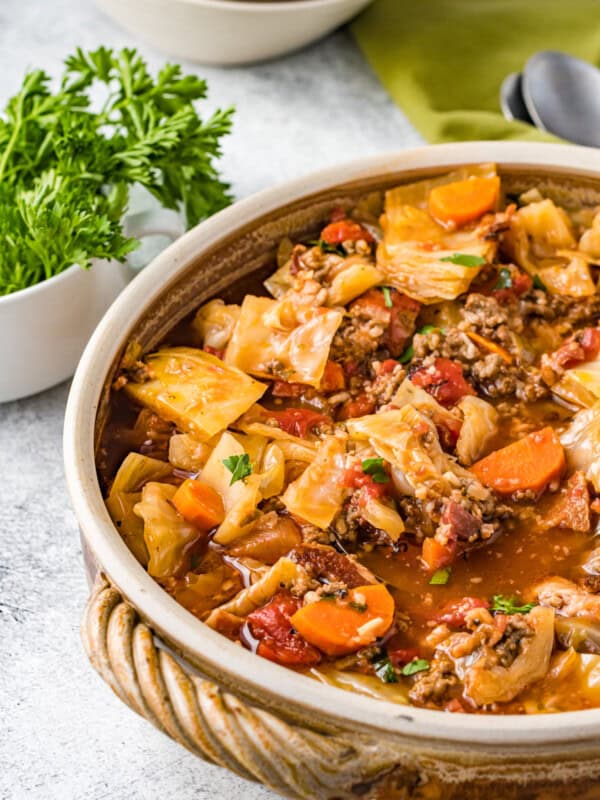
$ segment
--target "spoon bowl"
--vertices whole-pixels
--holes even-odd
[[[529,113],[525,104],[522,92],[522,73],[509,73],[502,83],[500,90],[500,102],[502,113],[507,120],[514,121],[519,121],[533,125],[533,121]]]
[[[526,107],[536,127],[577,144],[600,147],[600,70],[587,62],[559,51],[541,51],[528,60],[523,73],[523,97]]]

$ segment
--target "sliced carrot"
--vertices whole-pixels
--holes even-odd
[[[225,516],[224,506],[220,495],[210,486],[198,480],[186,479],[179,487],[173,497],[173,504],[179,513],[187,520],[203,530],[209,530],[220,524]]]
[[[379,637],[383,636],[391,626],[394,618],[394,599],[383,584],[373,584],[357,587],[350,590],[344,599],[326,597],[303,606],[291,618],[292,625],[304,639],[328,655],[333,656],[345,655],[371,644]]]
[[[428,570],[432,572],[450,565],[453,561],[456,553],[456,544],[453,545],[449,544],[444,545],[432,537],[428,537],[423,541],[422,550],[422,558]]]
[[[490,487],[500,494],[509,495],[517,491],[532,491],[539,494],[564,471],[566,463],[564,451],[556,432],[549,426],[527,436],[499,450],[493,452],[473,465],[471,469],[483,484]]]
[[[491,353],[499,355],[507,364],[513,364],[513,357],[502,347],[496,343],[474,332],[468,331],[466,333],[471,340],[481,348]]]
[[[430,193],[428,203],[431,216],[445,223],[452,222],[459,226],[478,218],[495,206],[498,199],[500,187],[500,180],[498,176],[484,178],[475,177],[435,187]]]
[[[326,363],[325,369],[321,381],[320,387],[323,392],[331,392],[341,390],[345,388],[345,377],[343,369],[339,364],[329,359]]]

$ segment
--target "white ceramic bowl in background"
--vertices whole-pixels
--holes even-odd
[[[281,0],[277,2],[253,2],[249,0],[97,0],[99,6],[126,29],[176,57],[190,59],[205,64],[228,65],[240,65],[274,58],[308,45],[348,21],[373,0]]]
[[[111,261],[96,261],[89,271],[74,265],[58,275],[26,289],[0,297],[0,403],[18,399],[40,392],[63,381],[72,376],[89,337],[107,309],[136,272],[129,265]],[[184,231],[178,214],[165,209],[144,210],[125,219],[126,234],[140,238],[160,236],[172,241]]]

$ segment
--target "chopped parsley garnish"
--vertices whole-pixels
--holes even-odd
[[[308,243],[319,248],[325,253],[330,253],[342,256],[346,256],[346,252],[341,244],[331,244],[322,239],[318,239]]]
[[[383,458],[369,458],[362,461],[362,469],[364,473],[370,475],[375,483],[386,483],[389,481],[389,477],[384,467],[384,462]]]
[[[390,287],[384,286],[380,288],[383,294],[385,306],[388,308],[392,308],[393,306]]]
[[[384,683],[397,683],[397,677],[393,666],[388,657],[385,657],[373,663],[376,676]]]
[[[519,605],[516,597],[506,597],[502,595],[493,595],[493,604],[490,610],[494,612],[506,614],[516,614],[518,613],[525,614],[532,610],[536,605],[536,603],[530,603]]]
[[[502,268],[499,273],[498,279],[493,287],[494,290],[507,289],[512,288],[513,284],[512,277],[510,272],[507,268]]]
[[[338,595],[335,593],[326,593],[321,595],[320,600],[323,601],[333,601],[337,600]]]
[[[416,658],[403,666],[402,671],[402,676],[410,676],[423,671],[428,671],[430,667],[429,663],[426,659]]]
[[[357,612],[362,613],[366,612],[366,611],[368,607],[366,604],[357,602],[351,601],[348,605]]]
[[[481,266],[487,263],[486,259],[478,255],[459,253],[455,253],[455,254],[441,258],[440,261],[444,262],[448,262],[469,268],[473,268]]]
[[[446,585],[448,582],[451,574],[451,570],[450,566],[445,568],[441,568],[434,572],[429,581],[429,585]]]
[[[227,469],[231,472],[231,478],[230,485],[235,484],[238,480],[243,480],[252,473],[252,466],[250,462],[249,454],[245,453],[240,455],[233,455],[222,460],[222,462]]]
[[[401,364],[406,364],[410,362],[414,356],[414,349],[411,343],[396,360]]]
[[[536,274],[533,278],[533,287],[536,289],[541,290],[545,292],[547,292],[547,288],[546,286],[538,274]]]

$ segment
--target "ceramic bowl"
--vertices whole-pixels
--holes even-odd
[[[72,376],[90,335],[112,302],[137,272],[130,264],[122,264],[115,261],[95,261],[89,271],[73,265],[60,274],[26,289],[0,297],[0,403],[18,399],[40,392],[62,382]],[[166,209],[154,208],[129,216],[125,221],[126,234],[140,238],[159,236],[172,242],[183,230],[179,215]]]
[[[157,47],[181,59],[190,59],[204,64],[239,65],[275,58],[308,45],[348,21],[373,0],[284,0],[271,2],[246,0],[97,0],[99,6],[125,28]]]
[[[312,235],[331,209],[371,190],[441,173],[468,163],[495,161],[509,191],[519,192],[532,185],[591,203],[600,202],[600,151],[554,144],[488,142],[435,146],[367,159],[313,174],[238,203],[189,232],[158,257],[118,298],[95,331],[76,373],[66,413],[64,447],[69,490],[81,528],[90,578],[96,578],[82,626],[85,647],[95,668],[126,703],[199,756],[269,785],[285,796],[300,798],[421,798],[431,800],[559,799],[567,787],[579,800],[597,798],[600,781],[600,709],[552,715],[496,716],[453,714],[383,702],[324,685],[258,657],[210,629],[173,600],[152,579],[129,552],[105,510],[95,470],[94,452],[105,418],[110,382],[126,343],[134,338],[146,349],[154,347],[168,329],[210,296],[238,297],[270,269],[279,237]]]

